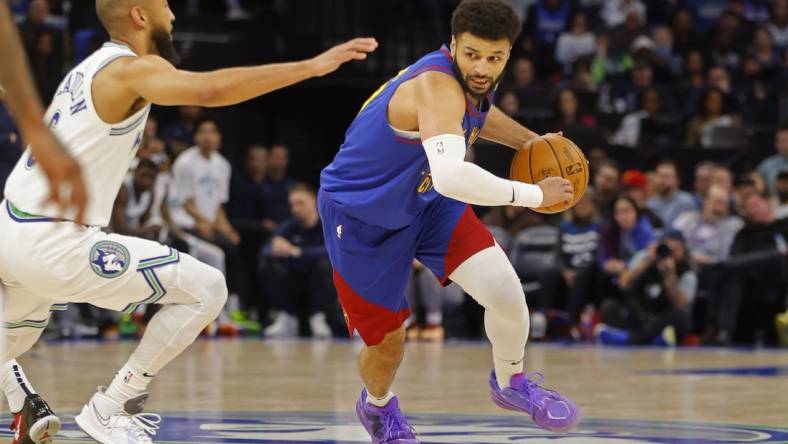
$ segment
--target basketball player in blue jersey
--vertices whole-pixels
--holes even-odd
[[[48,180],[39,160],[28,149],[9,176],[0,210],[0,387],[13,413],[14,444],[49,444],[60,428],[60,420],[35,392],[16,359],[35,345],[53,310],[63,309],[64,303],[88,303],[103,308],[132,313],[138,305],[156,303],[163,306],[150,321],[139,345],[107,387],[99,387],[74,420],[83,431],[101,444],[151,444],[162,419],[157,415],[143,412],[149,386],[159,371],[184,351],[218,314],[226,301],[227,290],[222,272],[173,249],[145,239],[105,233],[120,186],[139,147],[151,105],[195,105],[213,107],[236,104],[315,76],[329,74],[348,61],[363,59],[378,46],[374,39],[353,39],[311,59],[298,62],[224,69],[199,73],[175,69],[176,56],[172,41],[174,17],[166,0],[96,0],[96,14],[112,39],[73,68],[60,84],[45,115],[47,124],[83,171],[88,198],[83,224],[78,224],[76,209],[61,214],[49,201]]]
[[[570,431],[580,420],[577,405],[554,391],[541,388],[542,375],[523,373],[524,348],[529,330],[529,317],[522,286],[505,253],[468,205],[541,207],[573,199],[571,182],[554,176],[533,185],[502,179],[464,160],[466,150],[479,136],[519,150],[538,135],[514,122],[492,105],[494,92],[504,70],[520,26],[513,9],[501,0],[465,0],[453,12],[451,45],[432,52],[398,74],[369,98],[347,131],[345,140],[332,163],[322,171],[319,207],[336,286],[350,332],[358,331],[366,345],[359,356],[359,369],[365,386],[355,408],[373,443],[419,443],[401,411],[397,399],[389,390],[404,354],[404,321],[410,315],[404,292],[414,256],[446,284],[453,280],[485,308],[485,329],[492,343],[494,368],[488,377],[492,400],[500,407],[529,414],[538,425],[550,431]]]

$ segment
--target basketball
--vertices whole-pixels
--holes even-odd
[[[564,211],[575,205],[581,198],[585,192],[589,181],[589,163],[582,151],[571,140],[556,134],[537,137],[530,141],[525,149],[519,150],[513,158],[510,169],[510,179],[535,184],[548,177],[555,176],[560,176],[570,181],[573,186],[574,196],[571,202],[560,203],[546,207],[533,208],[534,211],[545,214],[551,214]]]

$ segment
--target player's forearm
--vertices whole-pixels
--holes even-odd
[[[503,179],[469,162],[463,161],[464,151],[464,137],[452,135],[445,135],[431,138],[423,142],[429,163],[434,187],[437,192],[447,197],[475,205],[492,206],[511,205],[527,207],[538,207],[542,204],[543,195],[539,186]]]
[[[314,76],[314,71],[309,61],[265,65],[250,67],[228,68],[200,74],[205,85],[206,92],[200,105],[211,107],[227,106],[237,104],[303,81]]]
[[[20,130],[28,142],[32,137],[32,133],[38,130],[46,130],[42,121],[43,109],[36,89],[32,82],[32,78],[21,43],[7,5],[5,1],[0,1],[0,60],[4,61],[0,66],[0,83],[6,91],[5,101],[15,117]]]
[[[488,114],[487,118],[480,134],[482,138],[510,147],[517,150],[521,149],[532,139],[539,135],[526,128],[511,118],[507,116],[499,109],[493,106]]]

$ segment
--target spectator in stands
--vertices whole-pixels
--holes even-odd
[[[289,150],[286,145],[279,143],[271,146],[269,153],[264,185],[263,186],[263,200],[266,213],[266,217],[263,222],[263,226],[270,231],[275,231],[279,223],[290,216],[290,207],[288,199],[289,189],[295,184],[294,180],[287,176],[287,170],[289,163]]]
[[[677,54],[686,55],[689,51],[699,49],[701,41],[699,34],[696,32],[690,12],[686,9],[678,9],[673,16],[672,25],[672,32],[674,44],[674,50]]]
[[[498,106],[506,115],[511,117],[515,116],[519,113],[520,107],[520,102],[518,96],[514,91],[508,91],[500,95]]]
[[[3,190],[7,178],[22,154],[24,148],[21,141],[18,130],[14,121],[2,102],[2,97],[5,93],[0,86],[0,190]]]
[[[535,4],[529,8],[526,21],[524,24],[525,30],[524,34],[534,37],[538,45],[554,47],[561,33],[567,28],[573,13],[573,6],[571,1],[567,0],[537,0]]]
[[[194,133],[196,129],[196,124],[202,112],[202,108],[198,106],[180,106],[178,109],[178,120],[164,128],[161,134],[169,148],[173,158],[177,158],[182,152],[190,147],[194,145]]]
[[[775,46],[781,50],[788,48],[788,0],[773,0],[772,5],[771,12],[767,28],[771,35]]]
[[[533,63],[530,58],[520,57],[512,62],[511,75],[511,82],[510,89],[516,93],[522,106],[521,110],[544,110],[550,108],[549,101],[549,95],[550,87],[543,82],[536,79]]]
[[[599,294],[620,299],[621,295],[619,281],[620,275],[625,271],[630,260],[639,252],[647,248],[655,236],[654,229],[639,209],[636,202],[627,196],[620,196],[614,200],[613,209],[613,216],[610,222],[603,225],[601,241],[598,252],[598,263],[605,276],[600,282]]]
[[[788,170],[783,170],[778,173],[776,187],[776,191],[774,199],[775,217],[778,219],[782,219],[788,217]]]
[[[633,9],[627,9],[624,22],[611,30],[610,56],[615,59],[619,59],[629,55],[633,44],[639,37],[644,35],[646,30],[643,25],[645,22],[645,16],[641,16],[637,10]]]
[[[272,308],[278,311],[273,323],[262,331],[265,337],[293,337],[298,335],[298,317],[302,308],[306,309],[312,336],[323,338],[331,337],[332,333],[327,321],[330,309],[335,306],[335,296],[331,279],[331,269],[324,243],[323,234],[319,219],[314,191],[304,184],[296,184],[289,189],[289,200],[292,216],[282,221],[270,242],[261,253],[262,273],[260,277],[267,289],[266,294],[270,297]]]
[[[634,12],[638,17],[641,22],[645,22],[646,18],[646,6],[641,0],[608,0],[603,3],[602,9],[600,11],[600,17],[608,29],[612,29],[624,24],[630,13]]]
[[[50,17],[50,6],[46,0],[34,0],[30,2],[26,19],[19,27],[21,37],[28,55],[32,72],[40,95],[47,102],[53,97],[58,85],[62,79],[64,62],[68,49],[66,36],[63,30],[53,25],[53,21]]]
[[[579,109],[579,104],[577,94],[571,88],[566,88],[559,91],[556,96],[555,108],[556,112],[556,120],[551,127],[555,131],[562,131],[566,137],[574,141],[580,146],[593,146],[599,143],[600,136],[596,128],[597,123],[595,119],[592,115],[584,113]]]
[[[589,29],[587,16],[583,13],[579,12],[572,17],[570,26],[568,30],[561,33],[558,39],[555,51],[555,57],[558,62],[561,63],[566,73],[571,72],[572,64],[580,57],[592,55],[595,51],[595,36]]]
[[[248,277],[252,294],[262,294],[262,289],[259,285],[259,279],[254,278],[259,268],[259,260],[260,250],[271,234],[271,230],[265,227],[265,221],[267,217],[265,202],[265,182],[268,163],[268,150],[263,145],[251,145],[247,150],[243,167],[240,171],[235,171],[231,178],[230,200],[227,206],[227,214],[231,224],[239,233],[243,241],[240,245],[243,262],[246,267],[244,275]],[[261,315],[265,310],[265,306],[258,306]]]
[[[777,153],[765,159],[758,165],[757,170],[766,181],[769,190],[771,194],[775,194],[777,190],[777,177],[780,171],[788,170],[788,122],[782,122],[776,131],[774,138],[774,143]]]
[[[587,304],[596,303],[594,291],[599,274],[599,268],[597,262],[597,255],[600,241],[601,225],[597,220],[592,191],[587,191],[581,199],[571,210],[569,218],[561,222],[558,246],[561,272],[565,286],[568,290],[568,309],[570,320],[575,326],[579,320],[580,313]],[[591,332],[585,332],[587,336]]]
[[[721,127],[736,127],[740,126],[739,115],[728,111],[724,94],[719,88],[711,87],[702,95],[699,107],[699,112],[689,121],[685,143],[689,147],[698,147],[709,148],[713,146],[715,129]]]
[[[772,343],[776,340],[774,329],[774,316],[785,309],[785,289],[786,283],[785,256],[788,252],[788,243],[785,238],[788,233],[788,221],[776,219],[769,201],[766,197],[756,192],[751,192],[742,198],[746,221],[744,227],[737,233],[731,246],[729,259],[723,264],[723,282],[720,286],[721,291],[715,294],[710,301],[709,313],[710,317],[709,324],[712,329],[716,328],[716,344],[728,344],[734,340],[734,335],[738,333],[738,339],[751,342],[757,339]],[[746,312],[748,316],[742,316],[742,311]]]
[[[678,216],[684,212],[693,210],[697,208],[692,195],[679,189],[680,183],[677,164],[673,160],[666,159],[659,162],[656,169],[655,195],[648,199],[646,206],[656,213],[660,218],[666,227],[670,227]]]
[[[659,242],[652,242],[647,249],[639,252],[621,275],[620,282],[626,293],[626,298],[623,302],[608,298],[603,304],[601,310],[603,324],[598,325],[595,332],[601,342],[609,344],[649,344],[674,345],[681,342],[690,328],[691,322],[692,305],[696,294],[698,282],[696,273],[691,268],[684,239],[681,233],[675,230],[667,230]]]
[[[593,177],[593,181],[594,201],[597,213],[602,221],[609,221],[612,215],[612,208],[614,200],[618,197],[619,191],[620,170],[617,163],[611,159],[605,159],[600,162],[596,162],[596,172]]]
[[[712,174],[717,164],[712,161],[701,161],[696,165],[694,173],[693,192],[693,196],[697,208],[702,208],[704,200],[712,183]]]
[[[635,65],[630,74],[630,80],[627,82],[621,82],[605,83],[600,89],[598,108],[601,112],[609,114],[626,114],[632,112],[637,111],[639,99],[643,92],[654,87],[654,75],[653,68],[647,63],[640,61]]]
[[[158,165],[148,158],[141,158],[134,169],[133,174],[125,180],[118,193],[113,210],[111,222],[112,230],[119,234],[138,237],[153,240],[158,240],[162,230],[161,222],[154,217],[157,212],[154,206],[156,200],[154,196],[154,189],[159,169]]]
[[[768,69],[782,65],[782,60],[775,50],[771,34],[768,29],[764,27],[761,27],[754,30],[752,47],[750,53],[754,58],[763,68]]]
[[[644,91],[641,96],[641,109],[635,112],[630,113],[624,116],[618,129],[613,135],[610,140],[610,144],[625,146],[632,148],[637,148],[640,138],[641,123],[643,119],[652,118],[661,112],[661,102],[659,94],[655,89],[651,88]]]
[[[665,72],[669,74],[671,79],[681,73],[682,61],[682,57],[674,52],[673,45],[673,37],[671,33],[670,28],[664,25],[660,25],[655,27],[652,33],[654,42],[654,61],[658,68],[657,72]]]
[[[413,271],[410,276],[406,292],[408,303],[411,309],[411,316],[406,321],[406,339],[411,340],[418,340],[430,342],[442,342],[445,338],[445,330],[443,326],[443,316],[444,310],[450,310],[462,304],[464,299],[464,292],[460,287],[453,283],[445,287],[437,280],[430,270],[425,268],[422,264],[414,259]],[[419,323],[417,312],[423,307],[424,313],[424,323]]]
[[[218,125],[215,120],[205,117],[195,123],[195,146],[184,151],[174,162],[173,169],[174,196],[179,204],[173,212],[173,218],[180,227],[199,238],[221,247],[225,254],[227,283],[231,294],[228,304],[231,314],[237,317],[241,301],[247,309],[253,306],[249,293],[247,277],[238,246],[241,240],[240,236],[230,223],[223,207],[228,201],[231,176],[231,165],[219,152],[222,140]]]
[[[712,168],[711,177],[711,186],[716,185],[722,187],[729,195],[734,191],[733,176],[731,170],[721,165],[716,165]]]
[[[651,195],[651,190],[648,185],[647,177],[643,172],[634,169],[630,169],[624,171],[621,177],[620,189],[621,195],[631,198],[637,205],[643,216],[646,217],[653,228],[658,229],[663,228],[664,224],[658,215],[645,205]]]
[[[540,75],[547,76],[560,68],[554,58],[555,47],[561,33],[567,29],[570,19],[574,13],[574,2],[570,0],[537,0],[535,4],[529,8],[523,34],[524,40],[532,40],[535,65]]]
[[[725,189],[717,185],[711,185],[703,202],[701,210],[691,210],[683,213],[673,222],[673,227],[681,232],[686,240],[690,255],[695,264],[703,266],[717,263],[727,258],[729,249],[737,232],[741,229],[743,222],[739,217],[729,214],[730,196]]]
[[[678,95],[682,109],[682,114],[687,115],[692,115],[696,113],[699,99],[705,90],[706,86],[706,78],[704,57],[701,50],[693,49],[688,51],[684,57],[682,74],[678,90]]]

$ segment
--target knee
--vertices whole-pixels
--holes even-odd
[[[507,270],[501,270],[492,274],[487,281],[488,282],[490,294],[488,298],[489,302],[487,308],[509,314],[513,316],[520,314],[527,317],[528,311],[525,294],[522,285],[514,272],[509,273]]]
[[[226,303],[228,296],[228,290],[225,278],[221,271],[213,267],[203,264],[200,270],[198,270],[195,284],[197,284],[192,294],[197,298],[200,306],[200,311],[207,316],[214,318],[218,315]]]
[[[380,343],[368,347],[368,351],[376,356],[377,359],[386,359],[394,361],[400,360],[404,354],[405,334],[404,326],[387,334]]]

